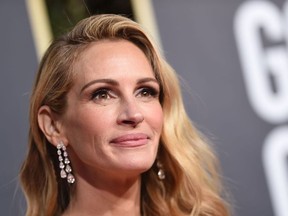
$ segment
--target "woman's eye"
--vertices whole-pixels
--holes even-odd
[[[151,98],[154,98],[158,97],[158,91],[155,89],[151,87],[143,87],[145,88],[141,88],[138,94],[139,97],[149,98],[153,97]]]
[[[112,98],[112,94],[110,90],[108,89],[101,89],[99,90],[98,90],[92,93],[91,98],[91,99],[96,100],[108,100]]]

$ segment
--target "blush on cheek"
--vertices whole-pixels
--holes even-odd
[[[160,107],[157,112],[156,110],[155,113],[156,114],[158,115],[153,115],[154,123],[156,127],[157,125],[158,130],[161,132],[162,130],[164,118],[163,119],[163,114],[162,107]]]

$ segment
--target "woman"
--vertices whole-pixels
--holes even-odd
[[[27,215],[64,215],[134,215],[157,216],[161,215],[226,216],[228,212],[225,202],[221,199],[221,190],[216,169],[216,160],[212,152],[191,123],[184,109],[176,74],[163,58],[150,38],[138,24],[126,18],[116,15],[98,15],[82,20],[72,31],[53,42],[42,59],[31,99],[29,152],[21,170],[21,180],[28,204]]]

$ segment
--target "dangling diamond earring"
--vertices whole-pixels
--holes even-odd
[[[73,184],[75,182],[75,178],[73,174],[71,173],[72,171],[72,169],[70,165],[70,160],[68,158],[68,154],[66,150],[66,146],[61,142],[57,145],[57,151],[59,163],[59,168],[61,169],[60,174],[61,178],[67,178],[67,182],[71,184]],[[63,151],[63,156],[62,154]]]
[[[166,176],[165,177],[165,172],[163,168],[163,165],[157,158],[156,165],[158,169],[157,176],[158,174],[158,179],[160,180],[164,180]]]

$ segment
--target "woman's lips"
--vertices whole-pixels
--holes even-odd
[[[136,147],[140,146],[145,145],[148,143],[149,138],[146,134],[140,133],[136,133],[138,134],[127,134],[119,136],[113,139],[112,139],[110,143],[111,143],[114,145],[120,146],[123,147]]]

